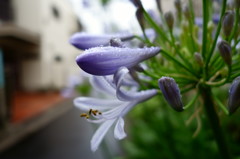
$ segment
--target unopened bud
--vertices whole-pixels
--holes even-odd
[[[143,8],[138,8],[136,12],[136,16],[139,24],[142,30],[144,30],[145,29],[144,24],[143,10]]]
[[[201,54],[197,52],[195,52],[194,55],[195,61],[201,66],[203,66],[204,65],[203,60],[203,58]]]
[[[170,105],[173,109],[179,112],[183,111],[183,106],[181,97],[180,90],[177,84],[173,78],[167,77],[163,77],[158,80],[159,89],[160,88],[161,90],[163,95],[166,100]]]
[[[223,40],[219,42],[217,46],[218,46],[218,50],[219,50],[221,56],[226,64],[230,66],[232,62],[231,47],[226,41]]]
[[[234,0],[228,0],[227,3],[227,9],[229,10],[233,10],[235,6],[235,4]]]
[[[240,106],[240,76],[236,78],[233,82],[229,90],[228,108],[230,114],[233,114]]]
[[[162,12],[162,5],[161,0],[156,0],[157,6],[158,9],[161,14]]]
[[[240,8],[240,0],[235,0],[235,2],[236,8]]]
[[[181,2],[180,0],[174,0],[174,4],[177,11],[177,12],[181,12],[182,9]]]
[[[190,11],[188,5],[184,5],[183,9],[183,13],[186,18],[186,19],[190,19],[191,16]]]
[[[143,8],[141,1],[142,0],[129,0],[138,8]]]
[[[167,12],[164,14],[164,17],[169,28],[171,31],[173,29],[174,19],[173,15],[171,11]]]
[[[233,11],[227,11],[224,16],[223,19],[222,23],[223,31],[226,37],[230,37],[229,36],[231,33],[233,27],[234,21],[234,15]]]

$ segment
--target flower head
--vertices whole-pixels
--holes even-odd
[[[237,77],[233,82],[230,88],[229,93],[228,108],[230,114],[234,113],[240,106],[240,77]]]
[[[176,110],[177,111],[183,111],[183,103],[182,103],[180,91],[178,86],[174,79],[169,77],[163,77],[159,79],[158,83],[163,95],[168,103],[172,106],[172,108]]]
[[[100,144],[103,138],[106,134],[110,127],[115,123],[114,136],[117,139],[123,139],[126,135],[124,128],[124,122],[123,118],[133,107],[139,103],[144,101],[156,95],[158,90],[153,89],[141,91],[135,91],[138,86],[134,80],[130,78],[128,68],[122,67],[115,73],[114,78],[112,75],[110,78],[101,76],[93,76],[91,80],[91,84],[95,89],[113,97],[109,99],[99,99],[88,97],[80,97],[75,99],[74,102],[75,106],[82,110],[89,110],[89,114],[85,113],[81,115],[88,118],[86,118],[89,122],[96,123],[102,123],[93,136],[91,142],[91,147],[92,151],[96,151]],[[121,88],[125,86],[130,86],[128,90]]]
[[[151,57],[156,55],[160,50],[160,48],[158,47],[142,48],[124,48],[114,47],[108,46],[110,47],[98,47],[90,49],[85,51],[76,58],[76,61],[79,67],[86,72],[93,75],[110,75],[115,73],[119,68],[124,66],[128,68],[130,68],[147,59]]]

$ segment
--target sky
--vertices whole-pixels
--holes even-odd
[[[74,11],[84,28],[84,31],[90,33],[99,33],[97,34],[109,33],[119,31],[128,31],[136,33],[140,32],[140,28],[135,17],[135,13],[136,9],[133,5],[129,0],[111,0],[108,5],[103,8],[102,8],[99,0],[69,0],[71,3],[73,7]],[[155,0],[142,0],[143,5],[147,9],[154,8],[155,6]]]

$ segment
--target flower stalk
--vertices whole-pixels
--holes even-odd
[[[209,123],[212,129],[213,134],[215,138],[219,151],[220,154],[223,159],[231,159],[230,151],[229,150],[228,145],[225,138],[222,130],[220,126],[220,121],[218,116],[214,107],[214,105],[211,88],[210,87],[202,86],[200,89],[201,95],[204,103],[203,103],[207,117],[208,117]]]

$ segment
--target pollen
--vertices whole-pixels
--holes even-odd
[[[79,117],[87,117],[89,115],[85,113],[83,113],[79,115],[81,116]]]
[[[91,109],[89,111],[89,115],[94,115],[95,116],[103,114],[98,110],[95,110]]]
[[[84,113],[80,114],[80,117],[86,117],[84,118],[89,119],[91,115],[98,116],[96,115],[100,115],[103,113],[98,110],[95,110],[91,109],[87,112],[89,113]]]

